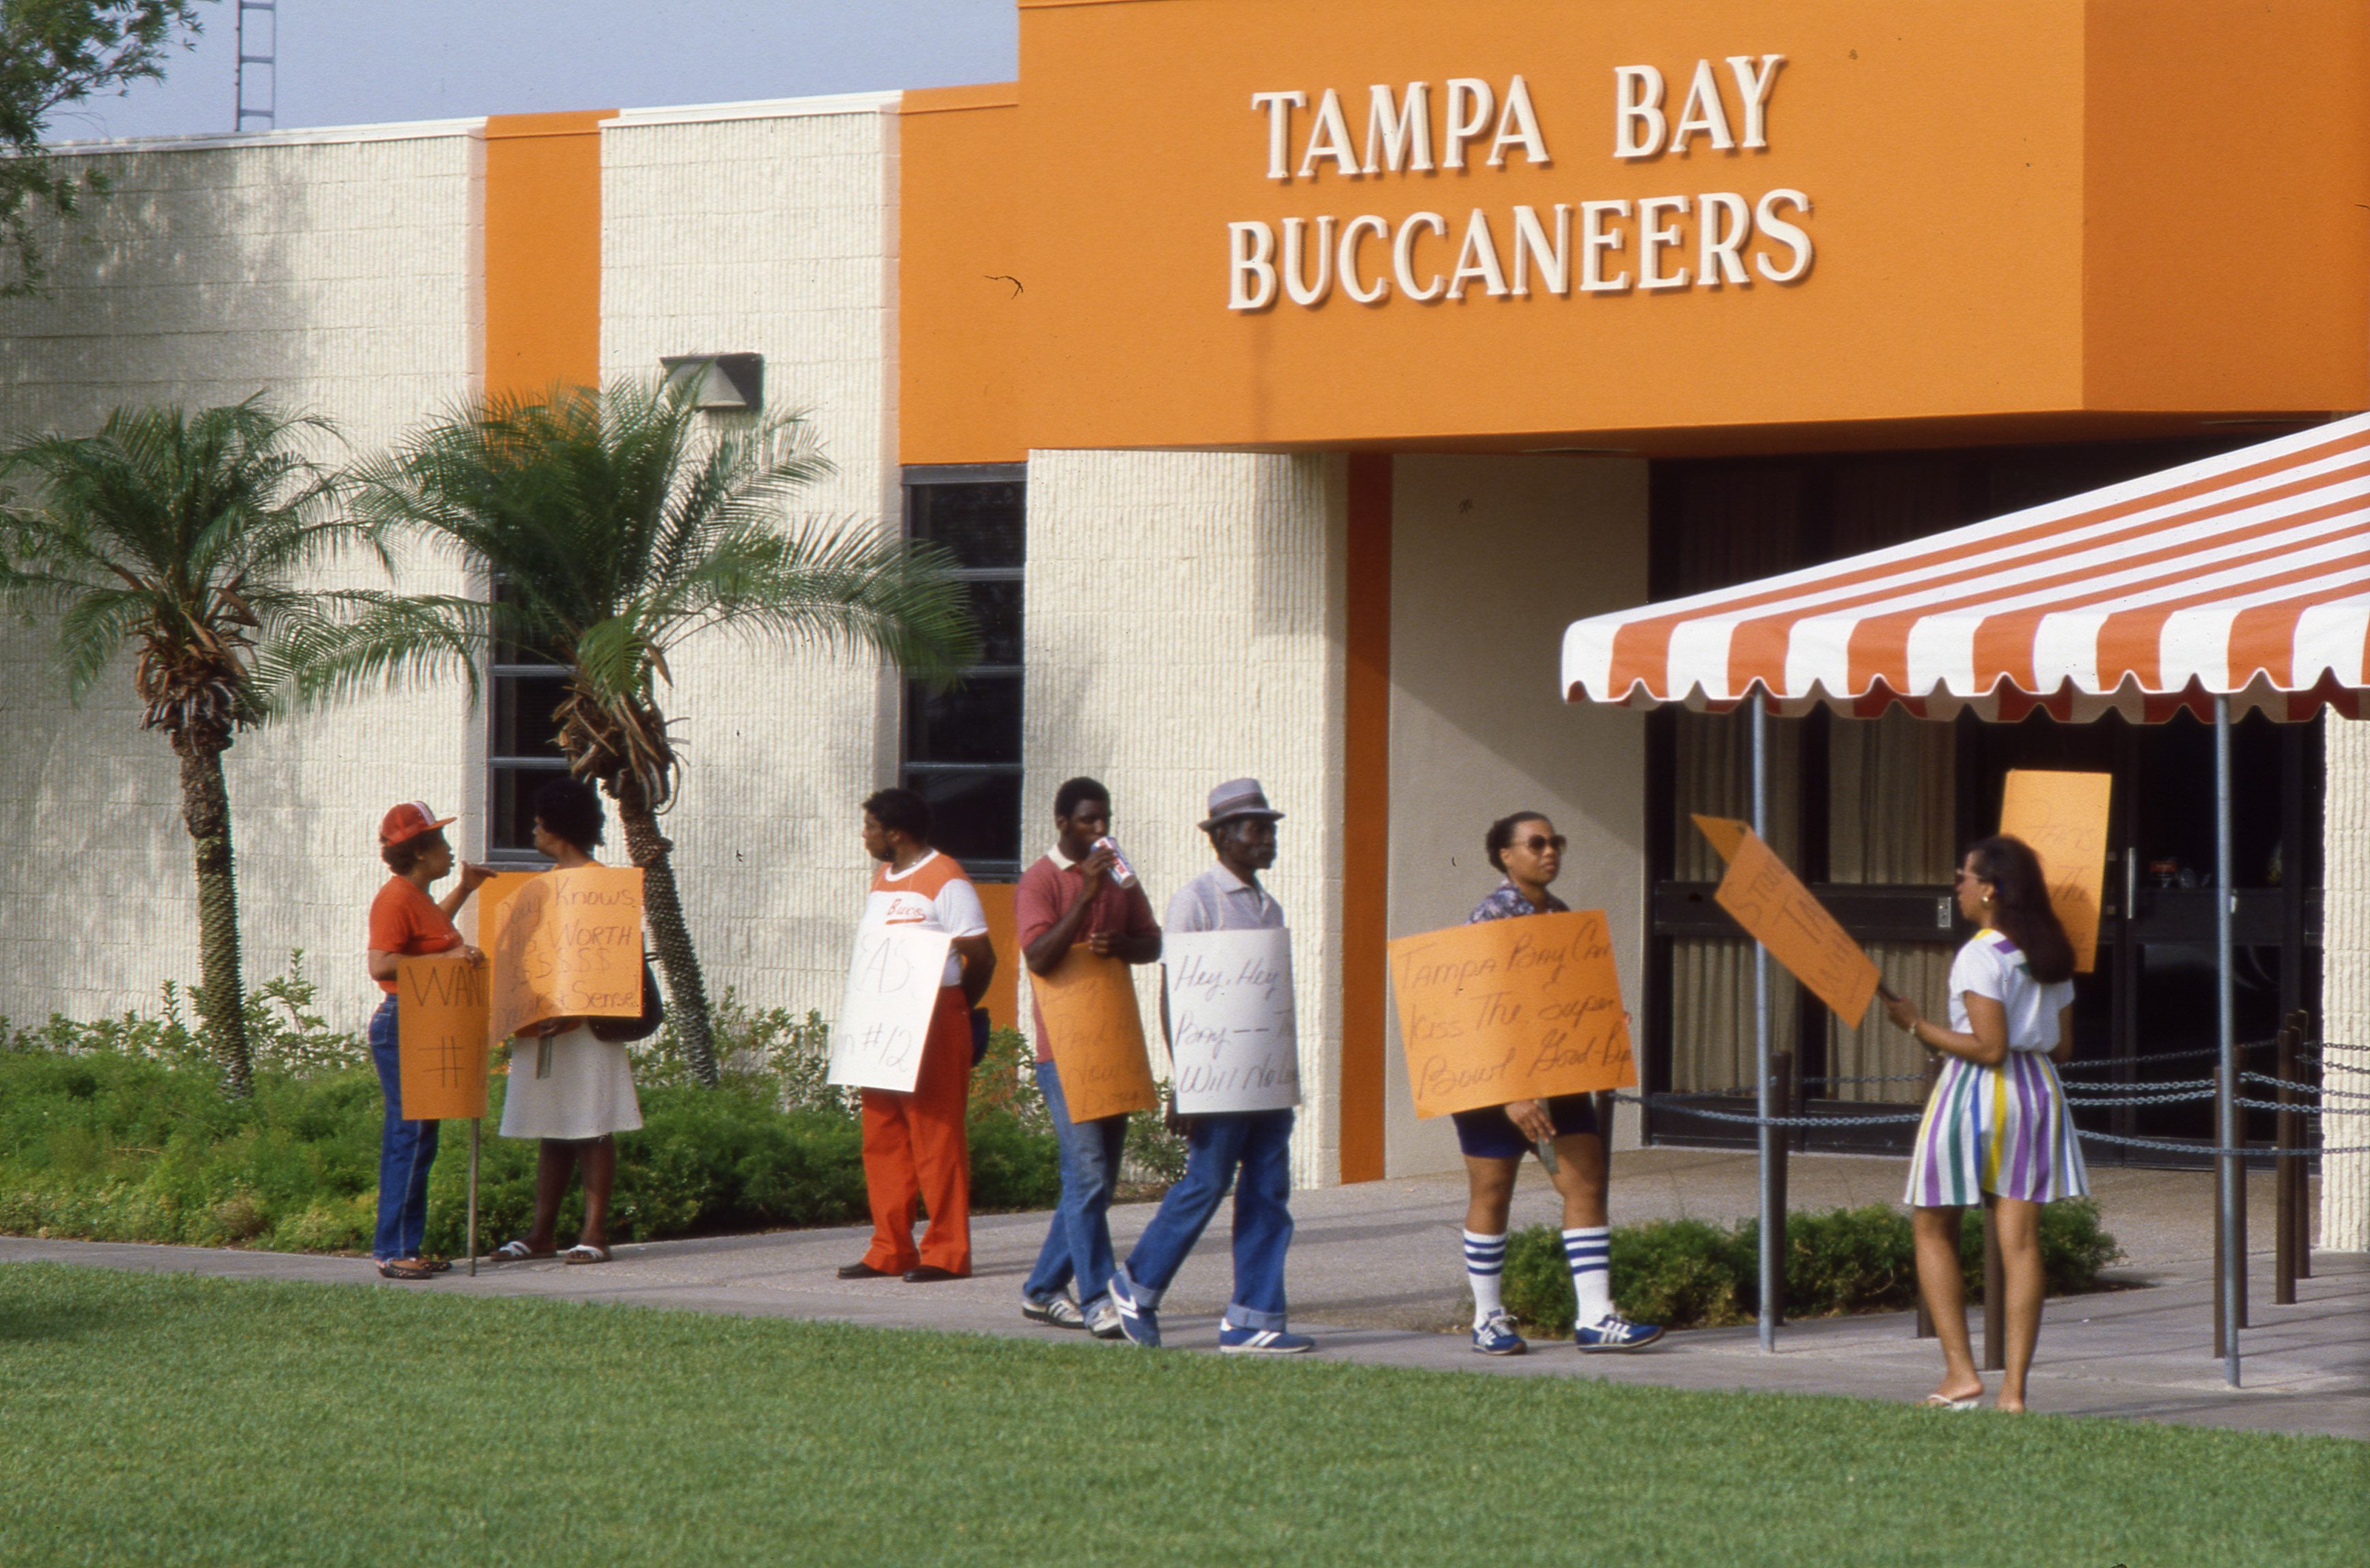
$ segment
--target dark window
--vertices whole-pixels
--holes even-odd
[[[567,762],[557,743],[558,723],[554,714],[565,694],[566,669],[536,651],[506,643],[496,648],[489,705],[488,859],[491,863],[543,865],[532,844],[533,801],[536,790],[551,777],[566,771]]]
[[[913,683],[906,692],[902,781],[931,801],[935,818],[934,842],[983,882],[1015,881],[1020,865],[1023,578],[1026,528],[1024,465],[986,465],[905,469],[908,535],[941,545],[954,556],[982,635],[980,659],[951,689],[935,692]]]

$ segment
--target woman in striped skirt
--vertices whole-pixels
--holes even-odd
[[[1995,1405],[2008,1412],[2024,1410],[2027,1375],[2037,1338],[2044,1290],[2038,1234],[2041,1204],[2088,1193],[2087,1175],[2054,1066],[2072,1055],[2073,951],[2049,900],[2038,858],[2014,836],[1995,836],[1972,847],[1956,875],[1955,894],[1962,915],[1984,927],[1958,953],[1950,975],[1950,1028],[1926,1020],[1904,999],[1888,998],[1889,1016],[1943,1060],[1916,1136],[1905,1201],[1911,1205],[1920,1287],[1944,1352],[1945,1376],[1927,1404],[1961,1410],[1977,1404],[1985,1389],[1970,1351],[1959,1242],[1963,1207],[1977,1201],[1993,1206],[2006,1274],[2006,1375]]]

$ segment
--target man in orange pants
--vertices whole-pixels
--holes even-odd
[[[863,1160],[875,1233],[864,1258],[837,1271],[842,1279],[901,1276],[912,1284],[960,1278],[970,1274],[968,1155],[965,1124],[969,1079],[974,1055],[974,1013],[996,963],[982,903],[960,863],[930,848],[931,813],[927,802],[912,790],[889,788],[863,801],[863,838],[868,852],[879,862],[862,921],[865,926],[893,925],[945,933],[953,939],[913,1093],[862,1090]],[[918,1204],[926,1204],[929,1222],[917,1251],[912,1235]]]

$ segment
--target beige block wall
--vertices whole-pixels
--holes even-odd
[[[482,336],[479,249],[483,145],[473,122],[196,139],[67,150],[102,165],[115,186],[57,246],[52,292],[0,304],[0,434],[93,432],[116,405],[233,403],[257,392],[334,421],[355,454],[374,449],[476,385]],[[198,970],[190,841],[180,823],[176,761],[162,735],[142,731],[128,662],[109,670],[80,709],[66,703],[44,629],[10,617],[0,628],[0,1012],[22,1025],[58,1011],[83,1018],[155,1004],[163,980],[193,981]],[[249,984],[279,973],[301,947],[332,1023],[358,1028],[377,996],[361,969],[366,905],[385,872],[374,854],[376,819],[394,801],[423,797],[450,811],[469,788],[474,733],[456,690],[366,701],[240,737],[226,759]],[[412,582],[454,592],[458,573],[420,562]],[[325,573],[324,582],[384,582],[371,569]],[[347,450],[323,443],[318,456],[338,462]]]
[[[894,441],[895,98],[872,96],[625,115],[603,132],[603,376],[657,376],[662,356],[733,351],[763,353],[766,411],[803,410],[834,474],[808,491],[799,511],[894,533],[901,525]],[[687,758],[678,805],[663,824],[673,840],[687,917],[715,997],[731,986],[746,1001],[834,1013],[871,864],[858,842],[858,801],[896,777],[899,686],[869,652],[750,643],[711,634],[672,659],[675,683],[661,694]]]
[[[2326,721],[2324,963],[2321,1038],[2356,1047],[2325,1055],[2323,1088],[2360,1097],[2370,1091],[2370,721],[2348,721],[2331,714]],[[2370,1155],[2356,1153],[2323,1157],[2319,1247],[2352,1251],[2370,1251]],[[2340,1148],[2370,1147],[2370,1100],[2331,1095],[2320,1123],[2324,1147]]]
[[[1338,1182],[1344,464],[1329,456],[1032,452],[1029,466],[1023,858],[1030,860],[1053,842],[1052,796],[1064,778],[1090,774],[1113,792],[1114,834],[1138,870],[1159,917],[1176,888],[1214,863],[1206,837],[1196,829],[1213,785],[1240,775],[1258,777],[1284,817],[1276,867],[1264,878],[1292,926],[1304,1096],[1292,1157],[1296,1186]],[[1138,973],[1147,1028],[1157,1032],[1156,965]]]
[[[1639,1009],[1644,922],[1644,718],[1625,709],[1564,703],[1559,686],[1559,648],[1570,621],[1646,599],[1648,467],[1642,461],[1570,456],[1399,456],[1393,468],[1389,932],[1395,937],[1460,923],[1501,879],[1482,854],[1487,824],[1511,810],[1543,810],[1570,841],[1556,894],[1573,907],[1607,910],[1626,999]],[[1386,1060],[1386,1170],[1393,1177],[1461,1169],[1452,1124],[1416,1118],[1394,1018]]]

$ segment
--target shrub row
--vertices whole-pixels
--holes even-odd
[[[1729,1227],[1684,1218],[1615,1228],[1611,1238],[1611,1267],[1616,1306],[1632,1319],[1678,1328],[1735,1324],[1754,1320],[1759,1308],[1757,1218]],[[1910,1223],[1905,1214],[1881,1204],[1858,1208],[1788,1215],[1784,1264],[1787,1315],[1799,1318],[1904,1309],[1916,1304],[1916,1282]],[[1573,1291],[1559,1230],[1544,1224],[1516,1232],[1510,1239],[1504,1273],[1504,1298],[1510,1311],[1544,1332],[1569,1332],[1574,1317]],[[2096,1288],[2100,1272],[2122,1256],[2121,1247],[2100,1227],[2096,1205],[2081,1200],[2052,1204],[2042,1208],[2040,1238],[2047,1291],[2056,1296]],[[1982,1251],[1980,1215],[1971,1209],[1963,1219],[1960,1251],[1970,1301],[1981,1300]]]
[[[0,1233],[339,1252],[367,1251],[374,1227],[382,1097],[362,1041],[324,1024],[296,954],[289,974],[256,993],[256,1092],[243,1102],[224,1099],[218,1073],[169,988],[159,1011],[86,1023],[55,1018],[34,1029],[0,1028]],[[825,1082],[826,1032],[818,1015],[747,1009],[728,995],[716,1015],[724,1083],[711,1090],[693,1081],[671,1030],[633,1053],[644,1128],[620,1137],[612,1235],[628,1240],[857,1222],[867,1214],[857,1096]],[[1048,1208],[1059,1198],[1056,1143],[1018,1032],[1001,1030],[973,1076],[969,1121],[972,1207],[984,1211]],[[535,1144],[496,1136],[505,1080],[496,1077],[480,1154],[480,1245],[523,1232],[532,1214]],[[467,1124],[448,1124],[431,1175],[430,1247],[456,1253],[466,1246]],[[1182,1144],[1145,1113],[1132,1123],[1127,1147],[1133,1174],[1157,1187],[1181,1172]],[[581,1198],[571,1193],[561,1217],[564,1235],[581,1224]]]

